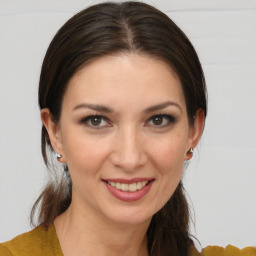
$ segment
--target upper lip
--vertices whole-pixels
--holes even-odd
[[[123,178],[112,178],[102,179],[103,181],[112,182],[117,182],[121,183],[130,184],[138,182],[149,181],[154,180],[154,178],[142,178],[138,177],[138,178],[127,179]]]

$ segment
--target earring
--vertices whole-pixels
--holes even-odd
[[[56,153],[56,157],[58,161],[62,156],[60,153]]]
[[[187,152],[186,154],[188,155],[193,154],[193,148],[191,147]]]

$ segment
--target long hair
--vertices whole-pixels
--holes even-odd
[[[158,58],[164,61],[174,69],[181,81],[190,125],[193,125],[194,116],[197,110],[202,108],[206,116],[207,107],[205,79],[201,65],[195,50],[188,38],[168,16],[155,8],[145,3],[129,1],[121,3],[105,3],[92,6],[78,13],[65,23],[56,34],[49,46],[42,65],[39,87],[39,103],[40,109],[49,108],[53,122],[58,123],[60,116],[62,99],[69,81],[76,72],[95,58],[114,53],[132,52]],[[180,255],[184,256],[188,254],[188,249],[193,243],[189,233],[189,209],[181,181],[174,193],[164,207],[153,216],[147,232],[149,255],[154,256]],[[52,224],[55,218],[70,206],[72,195],[72,182],[68,174],[68,166],[64,166],[63,174],[47,184],[45,188],[34,205],[31,214],[32,224],[36,212],[38,212],[37,225],[43,225],[47,227]],[[53,151],[47,131],[43,125],[41,138],[42,152],[45,163],[54,174],[55,169],[50,160]]]

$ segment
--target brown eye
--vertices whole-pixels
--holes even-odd
[[[154,115],[156,116],[152,116],[148,121],[147,125],[155,127],[157,127],[161,128],[166,127],[176,122],[176,118],[172,117],[174,116],[168,115]]]
[[[101,117],[95,116],[96,117],[91,117],[89,121],[90,122],[92,126],[99,126],[101,124],[102,118]]]
[[[156,116],[152,118],[152,121],[154,125],[161,125],[163,122],[163,116]]]
[[[110,124],[107,118],[103,116],[97,115],[92,115],[90,116],[89,116],[85,118],[84,118],[79,122],[82,124],[92,128],[102,128],[110,126]]]

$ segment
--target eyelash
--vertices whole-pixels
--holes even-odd
[[[96,126],[88,123],[94,118],[96,119],[96,118],[100,119],[101,122],[103,120],[109,124],[110,123],[109,119],[107,117],[100,115],[90,115],[84,118],[79,122],[82,124],[86,124],[86,126],[91,127],[95,129],[99,129],[103,127],[106,127],[104,126]],[[109,126],[111,125],[107,125]]]
[[[98,129],[111,126],[110,121],[107,117],[100,115],[89,115],[81,120],[80,123],[82,124],[86,124],[86,126],[96,129]],[[148,126],[152,126],[155,128],[164,128],[171,125],[172,124],[174,124],[177,120],[174,116],[167,114],[156,114],[149,118],[146,123],[153,122],[154,117],[155,118],[159,118],[167,120],[167,123],[163,125],[162,124],[158,125],[146,125]],[[100,119],[100,124],[103,120],[104,121],[109,124],[107,126],[103,125],[99,126],[90,124],[88,123],[91,122],[93,118],[98,119],[96,118]]]
[[[156,115],[155,115],[149,118],[147,122],[148,124],[151,120],[153,123],[153,119],[156,118],[166,119],[167,121],[168,122],[164,125],[160,124],[161,125],[153,125],[155,129],[156,128],[164,128],[171,125],[172,124],[174,124],[177,120],[174,116],[167,114],[158,114]]]

